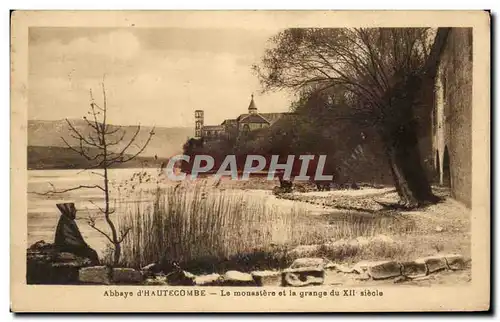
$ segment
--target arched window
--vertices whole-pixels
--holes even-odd
[[[438,182],[439,182],[441,171],[440,165],[439,152],[437,149],[435,152],[435,170],[437,181]]]
[[[451,173],[450,158],[447,146],[446,146],[444,151],[443,160],[443,185],[447,187],[451,187]]]

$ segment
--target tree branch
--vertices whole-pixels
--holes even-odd
[[[89,161],[91,161],[91,157],[87,155],[85,151],[84,152],[83,147],[80,143],[80,150],[79,150],[75,148],[67,142],[64,138],[65,137],[61,137],[61,138],[68,148],[73,151],[82,156]]]
[[[99,189],[103,191],[105,191],[105,190],[102,186],[98,185],[79,185],[79,186],[62,190],[57,191],[54,189],[53,191],[49,191],[44,193],[33,192],[40,195],[58,194],[63,193],[64,193],[76,190],[83,189]],[[52,187],[54,188],[53,184]]]
[[[107,145],[110,146],[116,145],[123,141],[124,138],[126,134],[126,131],[122,130],[123,132],[120,138],[114,142],[108,142]]]
[[[89,216],[88,221],[89,226],[103,235],[113,244],[115,244],[115,243],[109,235],[109,234],[103,231],[97,227],[96,226],[95,222],[95,218],[90,217]]]
[[[127,227],[125,230],[120,232],[121,236],[118,240],[117,242],[119,243],[119,244],[123,242],[123,241],[131,230],[131,227]]]
[[[153,128],[149,134],[149,136],[147,140],[139,151],[131,156],[123,160],[118,161],[118,163],[124,163],[130,161],[134,159],[145,150],[145,149],[148,145],[154,134],[154,126]]]

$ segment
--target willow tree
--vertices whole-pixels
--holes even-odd
[[[424,83],[434,78],[440,54],[445,45],[449,28],[432,29],[428,28],[344,28],[340,29],[322,28],[308,28],[304,29],[288,29],[271,38],[271,47],[266,50],[259,65],[253,66],[265,91],[286,89],[299,90],[310,85],[321,90],[334,88],[341,89],[349,103],[349,108],[338,115],[342,117],[350,117],[373,128],[380,137],[384,147],[384,151],[394,179],[395,186],[400,198],[400,203],[405,207],[413,207],[438,200],[432,192],[422,164],[418,146],[416,111],[416,101]]]

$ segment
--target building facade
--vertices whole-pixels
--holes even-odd
[[[199,139],[200,138],[202,137],[202,130],[204,123],[204,111],[202,110],[196,110],[195,113],[195,138]]]
[[[222,138],[231,138],[256,130],[268,127],[272,125],[284,116],[291,113],[259,113],[252,93],[247,113],[239,115],[237,118],[224,120],[220,125],[204,125],[204,115],[202,110],[195,110],[195,138],[202,138],[206,140],[214,140]]]
[[[446,45],[442,53],[435,82],[434,94],[435,93],[434,107],[432,111],[432,143],[434,158],[434,163],[439,183],[450,188],[452,197],[470,207],[471,203],[472,147],[472,28],[452,28],[448,36]]]

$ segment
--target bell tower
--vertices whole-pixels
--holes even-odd
[[[202,129],[204,122],[204,111],[202,110],[195,110],[195,138],[199,139],[200,138],[202,137]]]
[[[248,114],[256,114],[257,112],[257,108],[254,101],[254,97],[253,92],[251,96],[251,101],[248,108]]]

